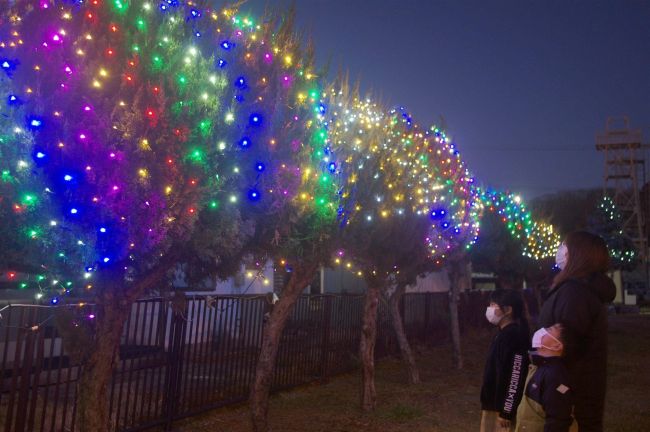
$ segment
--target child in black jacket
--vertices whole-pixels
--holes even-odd
[[[522,396],[528,363],[527,350],[530,349],[528,323],[525,317],[523,300],[519,292],[512,290],[495,290],[490,297],[490,305],[486,311],[486,317],[490,323],[499,327],[499,331],[492,342],[486,362],[481,393],[481,432],[505,432],[514,430],[517,407]]]
[[[577,430],[577,424],[573,420],[572,414],[573,408],[573,392],[569,379],[569,375],[563,358],[570,340],[569,332],[563,325],[558,323],[547,329],[543,328],[534,333],[532,346],[536,350],[531,352],[531,364],[525,388],[525,395],[518,408],[516,432],[566,432]]]

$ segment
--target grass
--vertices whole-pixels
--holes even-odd
[[[479,396],[484,358],[491,336],[489,331],[477,331],[464,335],[463,348],[465,366],[463,370],[452,369],[449,346],[417,348],[417,357],[423,383],[415,386],[405,385],[406,375],[399,360],[391,357],[377,363],[377,384],[378,403],[375,413],[365,414],[359,411],[359,375],[355,373],[339,376],[324,385],[310,385],[276,395],[270,400],[270,424],[274,432],[457,432],[478,430],[480,413]],[[650,315],[625,315],[610,317],[608,389],[605,423],[605,430],[610,432],[650,431],[650,398],[647,390],[650,386],[650,374],[647,370],[650,359]],[[181,432],[216,430],[227,432],[242,432],[250,430],[247,407],[243,405],[213,411],[176,424],[175,430]]]

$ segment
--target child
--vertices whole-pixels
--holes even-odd
[[[482,410],[480,432],[505,432],[514,430],[516,409],[522,396],[528,361],[527,352],[530,346],[529,330],[522,297],[518,291],[497,289],[490,295],[490,304],[486,311],[486,317],[488,321],[499,328],[499,332],[492,341],[485,367],[481,396],[481,406]]]
[[[531,351],[531,363],[526,382],[525,395],[517,411],[517,432],[560,432],[577,431],[577,423],[573,421],[572,413],[573,407],[573,394],[568,378],[568,374],[563,357],[570,346],[568,330],[562,324],[558,323],[547,329],[541,328],[534,334],[532,346],[537,351]]]

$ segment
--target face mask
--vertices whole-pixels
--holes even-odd
[[[559,247],[558,248],[555,259],[556,265],[557,265],[559,269],[563,269],[565,266],[567,262],[568,249],[564,243],[561,243]]]
[[[543,345],[542,338],[547,335],[556,341],[561,345],[563,344],[556,338],[552,335],[544,328],[541,328],[535,332],[532,339],[532,348],[543,348],[547,349],[551,351],[558,351],[562,350],[562,347],[557,347],[553,348]]]
[[[498,316],[496,313],[496,307],[490,306],[488,307],[487,307],[485,315],[487,320],[492,324],[497,326],[503,317],[504,316]]]

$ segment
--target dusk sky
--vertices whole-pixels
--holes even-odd
[[[472,172],[484,184],[511,190],[530,198],[559,190],[603,186],[603,155],[595,151],[595,133],[604,129],[607,116],[629,115],[632,127],[643,129],[643,141],[650,144],[650,1],[487,0],[296,0],[297,25],[313,36],[318,64],[332,60],[332,72],[341,66],[360,79],[362,91],[378,95],[388,104],[406,106],[419,124],[439,124],[442,116],[451,135]],[[240,9],[260,16],[266,0],[251,0]],[[287,7],[289,0],[268,1],[272,8]]]

